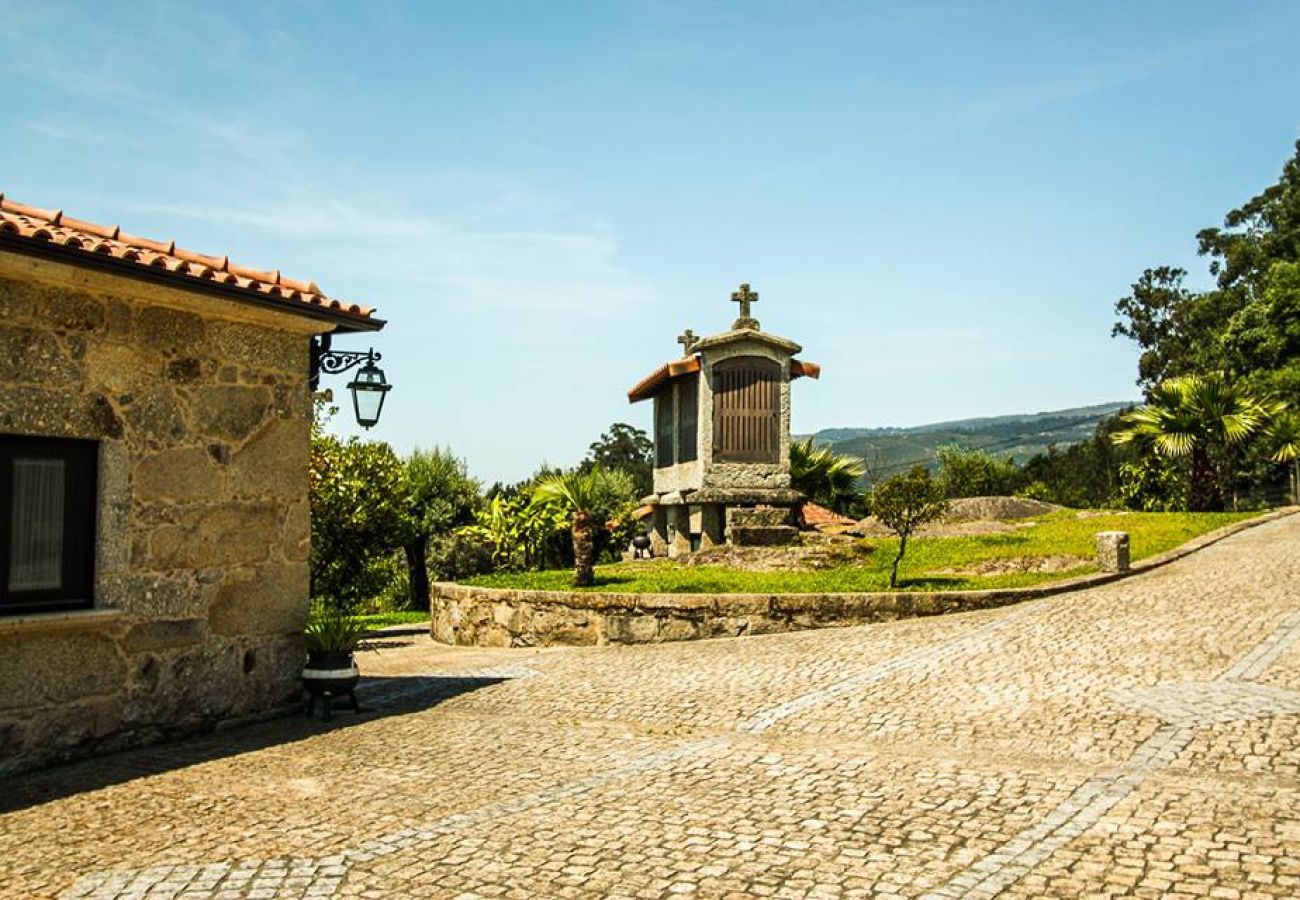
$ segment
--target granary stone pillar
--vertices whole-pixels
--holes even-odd
[[[655,505],[650,520],[650,530],[651,550],[654,556],[659,557],[667,556],[668,551],[668,538],[667,533],[668,515],[666,507]]]
[[[675,557],[691,553],[690,518],[688,508],[683,505],[668,506],[668,557]]]
[[[700,549],[708,549],[725,543],[725,525],[723,508],[714,504],[707,504],[700,507],[701,514],[700,543]]]

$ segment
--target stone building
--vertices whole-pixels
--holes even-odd
[[[803,377],[819,378],[820,366],[794,358],[803,349],[792,340],[762,331],[750,308],[759,296],[745,283],[731,297],[741,308],[729,331],[698,339],[689,329],[679,339],[685,355],[652,371],[628,392],[630,402],[654,401],[654,492],[642,502],[652,507],[650,536],[655,555],[675,556],[727,542],[742,544],[772,544],[788,542],[797,534],[793,513],[803,497],[791,487],[790,463],[791,380]]]
[[[236,264],[11,201],[0,194],[0,684],[0,774],[92,751],[135,743],[267,710],[295,696],[303,658],[300,634],[308,606],[310,347],[314,335],[375,330],[384,325],[371,311],[327,297],[314,285]]]

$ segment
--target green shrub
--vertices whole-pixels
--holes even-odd
[[[1019,470],[1011,458],[997,459],[982,450],[965,450],[955,444],[938,447],[937,454],[939,465],[937,482],[944,497],[951,498],[1010,495],[1015,491],[1021,479]]]
[[[313,611],[303,632],[306,649],[310,652],[333,652],[352,651],[368,632],[367,626],[353,617],[330,607],[317,606]]]
[[[492,543],[476,533],[463,529],[452,533],[436,537],[430,542],[427,563],[432,578],[437,581],[455,581],[489,573],[495,570]]]

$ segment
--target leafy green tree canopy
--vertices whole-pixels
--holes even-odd
[[[938,463],[938,483],[945,497],[952,498],[1011,495],[1017,488],[1021,479],[1020,471],[1011,459],[998,459],[979,449],[965,450],[955,444],[940,446],[936,452]]]
[[[481,502],[479,482],[469,476],[466,464],[448,449],[421,450],[416,448],[404,462],[402,474],[403,513],[401,542],[407,561],[410,590],[410,603],[413,609],[428,609],[430,601],[427,561],[429,542],[433,537],[446,534],[455,528],[471,523]]]
[[[1300,187],[1300,140],[1291,159],[1286,162],[1278,182],[1226,215],[1223,228],[1206,228],[1197,235],[1199,253],[1209,258],[1209,271],[1216,279],[1216,289],[1197,293],[1184,288],[1185,270],[1166,266],[1148,269],[1115,308],[1120,318],[1112,333],[1132,338],[1142,351],[1139,367],[1139,383],[1149,392],[1168,378],[1222,370],[1245,381],[1247,386],[1262,394],[1300,388]]]
[[[653,467],[653,442],[644,431],[622,422],[614,424],[596,441],[591,444],[587,455],[580,467],[584,472],[598,467],[607,470],[622,470],[631,476],[636,494],[640,497],[649,494],[652,489]]]
[[[351,439],[345,441],[317,430],[312,437],[309,478],[312,537],[310,560],[312,597],[336,609],[347,611],[383,590],[390,577],[383,564],[400,545],[406,526],[402,462],[388,444]]]
[[[899,565],[905,554],[908,540],[917,528],[943,517],[948,507],[940,485],[932,479],[926,467],[917,465],[906,473],[896,475],[878,483],[872,491],[870,503],[873,516],[899,537],[899,547],[891,568],[889,588],[896,588]]]

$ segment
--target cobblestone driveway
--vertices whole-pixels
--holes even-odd
[[[1279,898],[1300,896],[1300,515],[1243,532],[1169,567],[1110,586],[994,611],[857,628],[660,646],[549,651],[455,651],[422,642],[367,657],[369,714],[338,713],[333,726],[288,719],[13,780],[0,793],[0,894],[5,897],[188,898],[386,897],[742,897],[1161,897]]]

